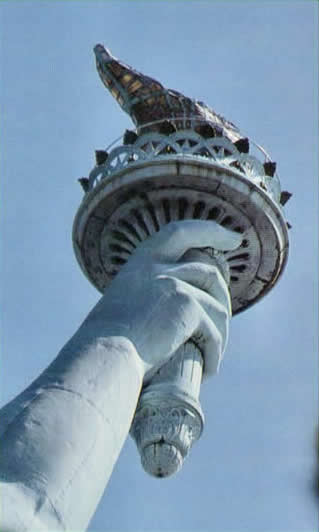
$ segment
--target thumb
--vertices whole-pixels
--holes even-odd
[[[225,228],[214,221],[208,220],[184,220],[182,221],[172,222],[161,228],[161,230],[145,240],[138,248],[142,250],[147,250],[155,259],[173,261],[180,259],[188,249],[209,247],[221,251],[227,251],[236,249],[241,243],[242,239],[242,235]]]

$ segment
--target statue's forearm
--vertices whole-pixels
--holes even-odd
[[[6,418],[1,447],[2,466],[0,472],[2,476],[1,497],[3,510],[1,531],[20,532],[54,530],[84,530],[93,514],[109,478],[116,460],[130,428],[143,380],[147,383],[152,375],[190,338],[195,338],[208,372],[216,370],[224,350],[230,311],[230,303],[227,285],[215,266],[199,263],[175,263],[195,244],[204,249],[211,242],[218,249],[231,249],[238,246],[238,236],[211,222],[184,220],[181,225],[174,222],[148,239],[147,245],[140,244],[127,266],[117,274],[104,295],[77,332],[52,363],[29,388],[2,410],[1,414]]]
[[[90,337],[80,332],[75,335],[45,372],[31,386],[26,392],[16,399],[19,412],[11,421],[2,437],[1,495],[2,503],[1,530],[20,531],[85,529],[95,510],[129,430],[142,384],[143,373],[139,359],[133,344],[124,338],[118,337],[102,338],[93,334],[87,326]]]

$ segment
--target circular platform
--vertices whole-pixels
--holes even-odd
[[[288,237],[286,223],[280,208],[267,192],[236,170],[228,168],[208,159],[191,157],[185,158],[171,156],[161,159],[150,160],[129,165],[102,180],[86,194],[75,218],[73,230],[73,242],[77,259],[84,273],[97,289],[102,292],[140,242],[170,221],[188,219],[203,219],[214,220],[222,225],[243,235],[242,245],[237,250],[224,253],[230,268],[230,290],[234,314],[244,310],[266,294],[276,282],[286,263],[288,251]]]

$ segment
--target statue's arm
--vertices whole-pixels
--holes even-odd
[[[129,340],[119,337],[103,337],[94,332],[94,324],[86,324],[85,331],[80,330],[61,352],[55,361],[40,377],[33,386],[32,398],[21,410],[8,426],[1,443],[1,482],[2,528],[12,531],[61,530],[81,530],[85,529],[96,508],[129,430],[143,379],[143,370],[135,348]]]
[[[142,384],[190,338],[195,340],[204,357],[206,370],[213,373],[217,370],[226,344],[229,318],[231,311],[227,285],[215,267],[200,263],[178,262],[188,248],[211,246],[221,250],[234,249],[241,243],[239,235],[226,230],[213,222],[185,221],[170,224],[142,243],[131,258],[112,282],[104,295],[54,361],[25,392],[4,409],[8,414],[6,429],[2,435],[0,476],[2,513],[0,530],[11,532],[57,530],[84,530],[92,516],[106,485],[131,425]]]

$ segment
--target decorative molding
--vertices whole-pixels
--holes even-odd
[[[265,174],[263,164],[256,156],[240,153],[234,144],[224,137],[215,137],[206,139],[192,130],[184,130],[168,135],[152,132],[139,136],[134,144],[117,146],[111,150],[105,163],[95,167],[90,174],[89,179],[88,191],[95,187],[102,180],[107,179],[127,167],[154,160],[172,159],[182,157],[187,159],[192,158],[213,162],[224,168],[228,168],[242,175],[268,193],[275,202],[279,205],[281,192],[279,179],[276,174],[272,177]],[[259,150],[263,157],[264,153]]]
[[[158,394],[153,394],[149,396],[145,392],[140,399],[130,432],[138,447],[141,457],[143,468],[150,474],[157,477],[165,477],[176,473],[182,466],[184,460],[193,444],[201,435],[203,428],[203,417],[201,411],[173,396]]]

